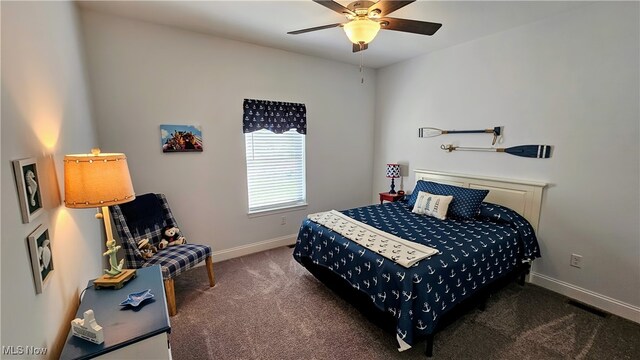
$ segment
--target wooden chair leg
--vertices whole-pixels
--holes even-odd
[[[173,316],[177,314],[174,286],[174,280],[172,279],[166,279],[165,281],[164,279],[164,284],[167,302],[169,314],[169,316]]]
[[[215,286],[215,278],[213,268],[212,260],[211,256],[207,256],[205,260],[208,274],[210,284],[210,288],[211,287]]]

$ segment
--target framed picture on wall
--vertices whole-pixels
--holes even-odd
[[[200,125],[160,125],[162,148],[163,152],[202,152],[203,150],[202,131]]]
[[[53,255],[51,249],[51,244],[48,229],[45,225],[41,224],[28,237],[27,242],[28,240],[29,255],[33,273],[36,291],[37,294],[42,293],[48,282],[54,270],[53,259]]]
[[[29,223],[41,214],[43,210],[40,181],[35,157],[13,161],[14,172],[18,193],[23,223]]]

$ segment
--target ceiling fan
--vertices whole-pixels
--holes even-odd
[[[357,52],[368,48],[368,44],[374,39],[380,29],[391,30],[406,32],[425,35],[432,35],[443,25],[438,23],[426,22],[413,20],[387,17],[389,14],[415,1],[407,1],[381,0],[377,2],[367,1],[354,1],[345,7],[335,1],[327,0],[312,0],[315,2],[345,16],[348,21],[346,22],[332,24],[288,32],[287,34],[291,34],[295,35],[320,30],[337,27],[343,27],[348,38],[353,44],[353,52]]]

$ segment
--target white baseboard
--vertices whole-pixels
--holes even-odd
[[[284,236],[254,243],[212,252],[212,258],[214,262],[218,262],[242,256],[264,251],[283,246],[293,245],[296,242],[297,234],[293,234]]]
[[[550,290],[561,294],[576,300],[637,323],[640,323],[640,307],[629,304],[589,290],[538,273],[532,272],[530,279],[531,283],[535,284]]]

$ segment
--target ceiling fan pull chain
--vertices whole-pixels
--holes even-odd
[[[364,82],[363,62],[363,51],[360,51],[360,66],[361,80],[361,84],[365,83]],[[360,46],[362,50],[363,44],[364,43],[360,43]]]

